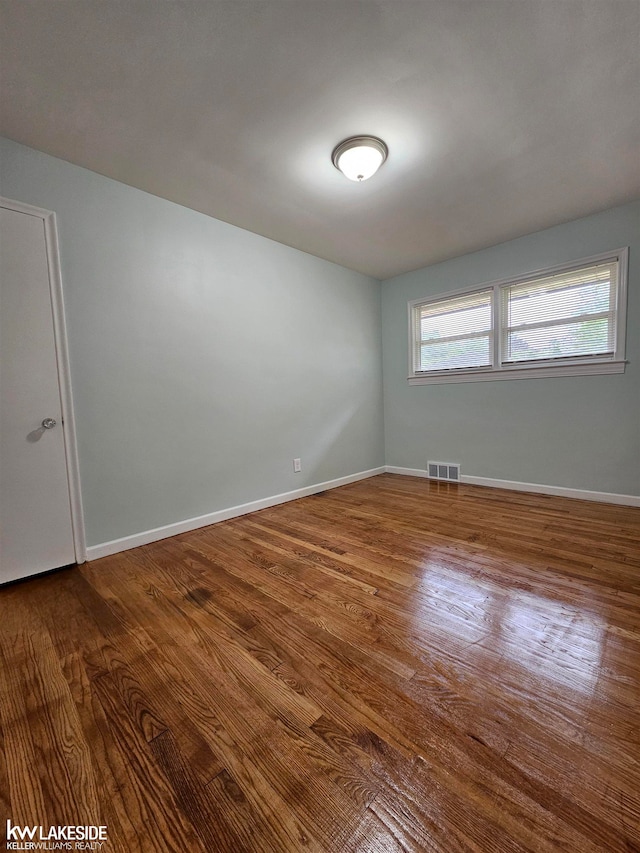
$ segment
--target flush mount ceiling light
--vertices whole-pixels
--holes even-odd
[[[388,152],[387,146],[381,139],[370,136],[358,136],[346,139],[335,148],[332,155],[332,161],[335,167],[339,170],[350,180],[359,182],[366,180],[374,175],[387,158]]]

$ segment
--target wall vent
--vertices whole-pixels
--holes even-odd
[[[451,482],[460,482],[460,463],[449,463],[432,461],[428,461],[427,468],[428,477],[431,479],[443,480]]]

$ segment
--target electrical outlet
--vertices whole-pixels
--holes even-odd
[[[296,457],[293,461],[293,469],[295,473],[297,473],[301,472],[302,468],[301,459]]]

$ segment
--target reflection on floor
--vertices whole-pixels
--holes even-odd
[[[105,853],[184,851],[286,851],[483,853],[640,851],[640,509],[383,475],[0,591],[0,720],[0,811],[18,825],[105,824],[109,830]]]

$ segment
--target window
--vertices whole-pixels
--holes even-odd
[[[516,279],[484,285],[476,289],[409,303],[410,337],[410,384],[438,383],[624,372],[624,344],[626,301],[627,248],[615,252],[527,275]]]
[[[415,363],[419,372],[426,372],[465,368],[488,367],[492,364],[493,325],[492,320],[492,292],[491,289],[417,305],[414,312],[415,331],[414,336],[416,349]]]

